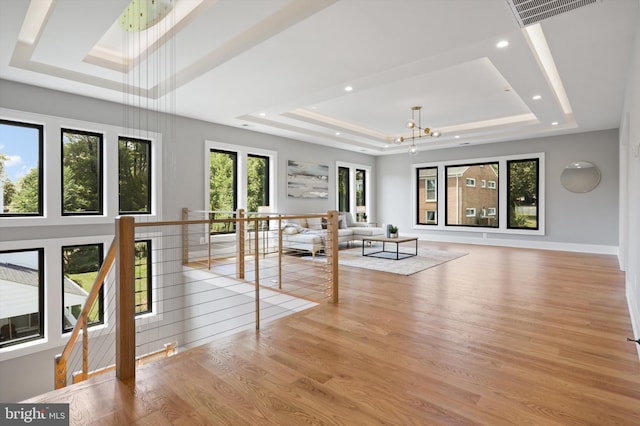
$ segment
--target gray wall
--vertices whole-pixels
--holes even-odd
[[[602,131],[540,138],[504,143],[498,143],[419,152],[417,156],[412,157],[406,154],[380,157],[377,163],[377,176],[379,192],[383,195],[378,206],[379,221],[398,225],[405,232],[423,236],[427,239],[463,241],[473,243],[488,243],[521,245],[545,248],[578,249],[599,252],[615,252],[618,241],[618,129]],[[412,229],[412,203],[415,196],[412,192],[412,164],[456,160],[462,160],[531,153],[545,152],[546,212],[546,236],[511,235],[488,232],[484,233],[457,231]],[[567,191],[560,185],[560,175],[565,165],[578,160],[593,162],[601,169],[602,180],[596,189],[588,193],[578,194]]]
[[[635,338],[640,338],[640,224],[637,220],[640,216],[640,68],[640,16],[638,16],[638,22],[632,55],[632,59],[626,91],[626,100],[621,122],[620,149],[621,180],[620,191],[620,257],[622,266],[626,273],[626,291]],[[640,345],[635,346],[640,357]]]

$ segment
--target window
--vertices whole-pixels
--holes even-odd
[[[103,181],[103,171],[102,150],[103,134],[74,130],[62,129],[62,215],[73,215],[92,214],[101,215],[103,211],[103,199],[102,195]]]
[[[232,218],[237,208],[237,153],[234,152],[210,149],[210,201],[209,210],[214,211],[223,212],[212,214],[212,219],[219,219]],[[235,232],[235,227],[233,222],[227,223],[212,223],[210,231],[214,234]]]
[[[367,222],[367,201],[366,194],[367,188],[366,175],[366,171],[361,169],[356,169],[355,175],[356,205],[356,221],[363,222]]]
[[[88,245],[62,246],[62,260],[63,284],[62,289],[63,295],[63,306],[62,327],[63,331],[72,331],[79,317],[88,296],[96,280],[103,258],[103,244],[92,244]],[[88,325],[104,324],[104,289],[103,287],[88,314]]]
[[[438,207],[437,198],[437,193],[438,171],[437,167],[427,167],[425,168],[417,168],[417,174],[418,184],[417,188],[418,192],[417,197],[417,212],[418,224],[422,224],[437,225],[437,216],[435,213]],[[429,215],[431,211],[434,215]],[[423,221],[419,220],[423,217]]]
[[[427,210],[426,213],[425,219],[427,224],[437,224],[437,211],[433,210]]]
[[[139,139],[120,137],[118,141],[119,187],[119,214],[151,214],[151,141]]]
[[[338,211],[343,212],[351,210],[350,201],[350,169],[347,167],[338,167]]]
[[[427,229],[426,224],[438,230],[458,230],[468,232],[487,232],[511,234],[545,235],[544,164],[545,153],[529,153],[514,155],[475,159],[416,164],[411,167],[415,170],[413,186],[416,193],[414,212],[414,228],[419,229]],[[429,201],[431,196],[426,194],[433,194],[439,201]],[[472,186],[468,183],[478,184]]]
[[[22,343],[26,341],[44,338],[44,248],[9,251],[0,251],[0,347]]]
[[[0,120],[0,216],[43,216],[43,126],[5,120]]]
[[[135,282],[134,286],[135,310],[136,315],[138,315],[152,312],[152,261],[151,240],[143,240],[135,242],[135,262],[134,266]]]
[[[259,206],[267,206],[270,204],[269,183],[269,157],[250,154],[247,157],[248,166],[247,169],[247,210],[250,212],[257,212]]]
[[[355,221],[364,222],[373,221],[369,214],[370,212],[370,197],[372,192],[370,184],[371,180],[371,168],[366,165],[341,162],[336,161],[336,204],[339,212],[349,212]]]
[[[538,229],[538,222],[539,174],[539,159],[512,160],[507,162],[508,178],[507,184],[508,186],[508,227],[514,229]]]
[[[485,214],[487,206],[498,206],[498,191],[488,191],[475,187],[476,180],[486,180],[489,185],[497,180],[499,173],[499,163],[495,162],[474,164],[445,166],[445,170],[447,178],[446,205],[446,225],[499,228],[498,215],[489,217]],[[483,214],[475,215],[479,211]]]

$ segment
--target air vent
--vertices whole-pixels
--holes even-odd
[[[534,24],[557,15],[562,14],[600,1],[602,0],[507,0],[520,26],[523,27]]]

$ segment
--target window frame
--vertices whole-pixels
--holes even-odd
[[[0,114],[0,123],[9,126],[13,126],[31,128],[38,130],[38,162],[38,212],[17,213],[6,213],[0,212],[0,223],[5,218],[44,217],[44,178],[45,174],[44,163],[44,125],[31,122],[29,120],[19,121],[12,119],[4,119]],[[4,209],[4,206],[0,205],[0,209]],[[4,190],[1,186],[0,190]]]
[[[357,211],[357,198],[356,193],[357,187],[356,176],[357,172],[364,172],[364,181],[367,189],[364,194],[365,208],[365,214],[367,214],[367,222],[373,222],[371,214],[371,208],[372,204],[371,197],[373,190],[371,186],[372,182],[372,168],[368,165],[336,161],[335,166],[335,203],[336,209],[340,212],[344,212],[338,207],[340,206],[339,183],[339,169],[348,169],[349,182],[348,185],[348,200],[349,208],[343,211],[350,212],[355,222],[358,218]]]
[[[61,173],[60,177],[61,189],[60,198],[61,211],[61,216],[104,216],[104,186],[105,178],[104,159],[105,139],[103,133],[62,127],[60,130],[60,167]],[[98,206],[96,211],[65,211],[64,198],[65,183],[64,178],[64,167],[65,163],[64,152],[64,137],[65,133],[96,137],[98,138],[97,161],[98,170],[97,175],[97,202]]]
[[[541,210],[539,201],[541,197],[541,160],[538,158],[527,158],[507,160],[506,162],[507,186],[506,198],[507,208],[507,226],[509,229],[528,230],[536,230],[540,228],[540,215]],[[521,227],[511,226],[511,211],[508,207],[510,203],[511,199],[510,187],[511,181],[510,165],[516,163],[529,162],[533,160],[536,164],[536,182],[537,194],[536,194],[538,202],[536,204],[536,227]]]
[[[416,218],[416,223],[419,225],[424,225],[433,226],[438,224],[438,216],[437,212],[439,204],[439,197],[438,192],[440,187],[439,182],[440,170],[436,167],[428,166],[430,167],[418,167],[415,169],[416,189],[415,195],[416,199],[416,208],[415,212]],[[422,216],[421,211],[423,211],[423,206],[428,203],[435,203],[435,220],[428,220],[428,212],[433,210],[424,208],[424,221],[422,221],[423,216]],[[434,199],[430,199],[427,195],[429,192],[428,188],[430,180],[435,182],[434,195]],[[421,176],[421,170],[435,170],[435,176]],[[420,194],[420,190],[422,186],[422,181],[424,181],[424,200],[421,199]]]
[[[246,209],[247,205],[247,164],[249,155],[261,156],[269,159],[269,174],[268,178],[269,184],[269,190],[270,210],[277,213],[278,187],[277,171],[278,159],[277,152],[253,147],[226,143],[209,140],[205,140],[204,143],[204,206],[206,206],[204,212],[208,212],[210,204],[210,160],[209,153],[213,150],[231,152],[237,154],[237,165],[235,175],[235,185],[237,197],[236,205],[236,209]],[[212,239],[216,236],[212,234]]]
[[[100,242],[98,243],[91,243],[68,245],[61,245],[60,249],[61,257],[61,273],[62,281],[61,290],[62,294],[61,299],[62,303],[61,308],[63,312],[65,307],[64,292],[65,291],[64,284],[65,274],[63,258],[64,251],[67,249],[75,248],[96,246],[98,249],[98,255],[99,259],[98,264],[98,272],[102,265],[104,260],[104,244]],[[94,303],[98,302],[99,316],[99,320],[86,324],[90,327],[104,325],[105,321],[104,302],[104,285],[100,291],[97,298]],[[64,322],[64,317],[61,317],[61,325],[62,333],[68,333],[72,331],[72,328],[66,328]],[[84,308],[84,304],[82,308]]]
[[[146,216],[152,214],[153,198],[153,156],[152,152],[153,142],[149,139],[130,137],[120,135],[117,140],[118,148],[118,192],[120,195],[120,155],[120,143],[122,140],[137,143],[142,143],[146,145],[148,158],[147,162],[148,166],[147,179],[147,201],[148,209],[145,211],[130,211],[122,210],[120,196],[118,196],[118,215],[144,215]]]
[[[465,178],[465,185],[469,187],[476,187],[476,179],[474,178]]]
[[[452,232],[456,233],[460,232],[525,235],[545,235],[545,152],[539,152],[521,154],[452,160],[410,164],[413,170],[412,176],[413,200],[413,209],[412,228],[416,230],[427,230]],[[418,199],[417,195],[418,185],[418,168],[438,167],[438,200],[446,199],[446,186],[445,167],[466,164],[482,164],[496,162],[499,166],[499,175],[496,189],[499,193],[496,214],[506,219],[500,220],[499,227],[445,225],[445,221],[439,220],[437,225],[418,223]],[[529,160],[537,159],[539,163],[538,202],[538,229],[507,228],[507,196],[508,190],[507,185],[506,164],[507,160]],[[447,213],[443,203],[439,202],[437,213],[439,217]]]
[[[39,317],[38,334],[15,340],[10,340],[6,342],[0,342],[0,350],[12,347],[17,347],[30,342],[39,341],[39,342],[46,341],[46,329],[45,325],[47,317],[45,298],[45,290],[46,282],[45,278],[46,274],[45,267],[45,247],[20,248],[4,250],[0,246],[0,254],[10,253],[33,252],[38,252],[38,313]],[[24,315],[33,315],[31,313]]]

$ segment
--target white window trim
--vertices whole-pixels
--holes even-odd
[[[162,134],[135,129],[130,129],[104,124],[0,108],[0,119],[44,125],[43,144],[43,165],[44,169],[43,182],[43,216],[33,217],[0,217],[0,227],[74,225],[112,224],[119,215],[119,188],[118,141],[120,137],[127,137],[151,140],[151,145],[152,199],[151,214],[127,215],[138,218],[162,220]],[[60,141],[62,128],[99,133],[103,134],[103,215],[62,215],[61,183],[61,145]]]
[[[476,185],[476,179],[474,178],[467,178],[469,177],[465,178],[465,182],[466,186],[471,187],[475,187]]]
[[[487,208],[487,215],[490,216],[495,216],[496,214],[496,208],[494,207],[489,207],[491,208]]]
[[[437,202],[438,200],[437,187],[438,189],[438,181],[437,183],[438,178],[436,177],[426,177],[428,178],[424,178],[425,182],[425,202]],[[436,182],[435,186],[436,190],[432,192],[434,193],[434,197],[433,198],[429,198],[428,196],[429,192],[428,187],[428,181],[430,181],[431,180]]]
[[[421,163],[412,164],[412,199],[412,217],[413,229],[420,230],[456,232],[469,232],[526,235],[545,235],[545,152],[512,155],[453,160],[439,162]],[[439,200],[445,200],[446,188],[446,176],[444,185],[441,181],[445,175],[445,167],[466,164],[491,163],[499,162],[499,180],[498,185],[500,194],[497,212],[506,212],[501,216],[500,225],[496,228],[491,227],[453,226],[447,226],[441,221],[436,225],[417,225],[417,185],[417,168],[438,167],[438,196]],[[507,227],[506,213],[508,208],[507,203],[507,161],[514,160],[525,160],[528,159],[535,159],[539,160],[538,211],[538,230],[522,229],[511,229]],[[438,217],[445,217],[446,207],[443,202],[438,202]]]
[[[472,208],[466,208],[465,211],[465,217],[475,217],[476,215],[476,208],[470,207]]]
[[[488,181],[488,188],[491,189],[496,189],[497,186],[495,181]]]
[[[278,160],[277,159],[277,152],[248,146],[231,144],[208,140],[204,140],[204,147],[205,155],[203,155],[204,159],[204,211],[208,211],[210,204],[210,154],[211,150],[221,150],[235,153],[237,156],[237,208],[247,209],[247,164],[249,155],[257,155],[269,158],[269,186],[270,210],[273,212],[278,212],[277,202],[278,198],[277,171]]]

